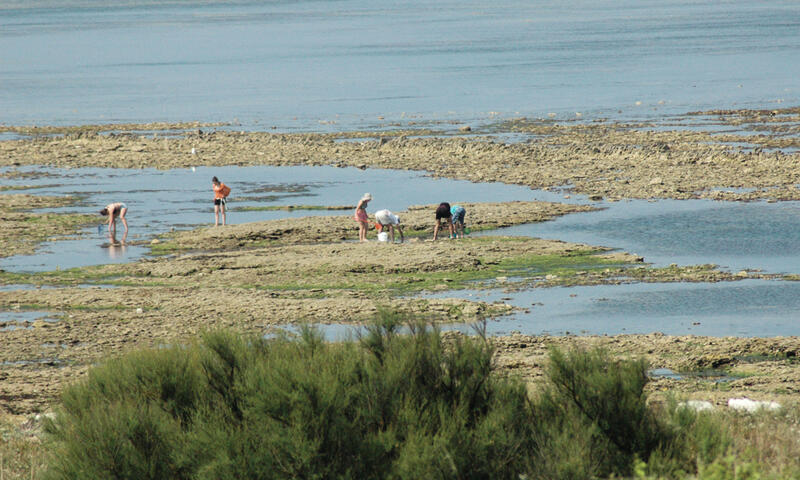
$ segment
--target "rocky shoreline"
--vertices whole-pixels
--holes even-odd
[[[722,111],[698,112],[662,123],[633,124],[602,121],[564,122],[546,119],[519,119],[477,129],[437,135],[429,130],[390,130],[379,132],[345,132],[334,134],[283,134],[263,132],[232,131],[230,127],[207,126],[187,131],[187,124],[157,124],[116,126],[117,132],[106,133],[112,126],[90,126],[63,130],[61,135],[35,135],[28,127],[4,127],[10,131],[28,132],[32,137],[0,142],[0,166],[43,165],[58,167],[182,168],[200,165],[323,165],[420,170],[438,176],[482,182],[501,182],[538,188],[565,187],[573,192],[613,200],[628,198],[708,198],[724,200],[800,200],[800,139],[800,116],[796,108],[770,111]],[[520,142],[503,142],[504,133],[524,135]],[[720,132],[702,130],[711,122],[728,128]]]
[[[4,348],[0,352],[0,416],[20,418],[48,410],[64,383],[81,378],[92,363],[132,349],[189,341],[205,330],[224,327],[268,333],[289,322],[354,323],[368,321],[379,308],[391,308],[439,321],[475,321],[509,312],[511,306],[453,299],[423,300],[413,295],[422,291],[448,291],[477,281],[496,280],[524,266],[538,288],[569,284],[593,284],[618,281],[734,281],[743,277],[707,266],[652,269],[631,255],[609,254],[604,248],[525,238],[469,237],[455,249],[450,241],[424,242],[430,228],[430,205],[400,212],[411,240],[403,245],[356,244],[355,225],[348,216],[299,218],[179,232],[159,239],[152,250],[164,256],[131,263],[26,275],[0,272],[0,283],[27,287],[0,292],[2,310],[56,312],[57,322],[40,321],[2,332]],[[10,167],[4,175],[14,175],[16,165],[42,165],[56,167],[173,168],[206,165],[325,165],[423,170],[439,176],[484,182],[496,181],[540,188],[566,187],[567,193],[615,200],[629,198],[710,198],[728,200],[800,200],[800,163],[797,108],[778,111],[714,111],[687,115],[674,130],[655,125],[521,119],[479,129],[441,135],[421,130],[327,134],[280,134],[232,131],[230,126],[187,124],[71,127],[42,130],[2,127],[28,137],[0,142],[0,166]],[[796,338],[719,338],[652,334],[578,337],[531,337],[517,334],[494,339],[500,373],[521,376],[536,386],[549,346],[602,346],[617,356],[645,356],[653,367],[689,373],[713,369],[726,376],[724,383],[698,375],[655,378],[648,388],[723,405],[727,397],[744,396],[796,406],[800,371]],[[521,202],[505,204],[469,204],[471,227],[478,230],[531,222],[588,209],[582,206]],[[730,127],[755,132],[714,134],[686,127],[697,117],[711,118]],[[8,229],[16,220],[7,215],[2,219],[5,245],[24,237],[25,228]],[[39,205],[34,197],[3,193],[3,198],[26,205]],[[498,134],[511,132],[523,135],[524,141],[507,143]],[[65,234],[73,226],[44,233],[48,236]],[[8,250],[12,255],[30,250]],[[530,288],[523,280],[516,287]]]

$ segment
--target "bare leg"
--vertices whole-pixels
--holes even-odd
[[[219,205],[214,204],[215,222],[215,226],[218,226],[219,224]]]
[[[225,210],[226,208],[224,203],[221,203],[220,208],[220,209],[222,216],[222,224],[223,226],[226,225],[226,214]]]
[[[125,216],[127,212],[127,208],[123,208],[120,212],[119,218],[120,218],[123,224],[124,228],[124,232],[127,233],[128,229],[128,225]]]

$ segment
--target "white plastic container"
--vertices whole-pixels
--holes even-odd
[[[387,242],[389,238],[389,234],[386,232],[381,232],[377,234],[377,237],[378,241],[383,242]]]

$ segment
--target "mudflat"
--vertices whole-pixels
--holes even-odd
[[[73,204],[78,199],[68,196],[62,197],[34,195],[15,193],[0,194],[4,206],[0,214],[0,242],[3,246],[0,250],[0,257],[6,257],[16,255],[33,254],[41,242],[61,239],[80,234],[80,227],[95,219],[90,215],[45,213],[33,212],[38,209],[61,207]]]
[[[439,176],[482,182],[493,181],[543,188],[566,186],[575,192],[611,199],[636,198],[709,198],[729,200],[800,200],[800,153],[800,108],[775,110],[722,110],[694,112],[659,123],[622,123],[599,119],[579,122],[544,119],[516,119],[492,125],[449,132],[422,129],[414,125],[396,125],[383,132],[346,132],[331,134],[289,134],[237,131],[231,126],[204,125],[188,130],[190,124],[158,124],[48,128],[45,135],[29,127],[3,127],[30,136],[19,140],[0,142],[0,166],[37,164],[63,167],[172,168],[202,165],[327,165],[420,170]],[[508,134],[521,135],[522,141],[509,143],[503,140]]]
[[[190,342],[205,330],[227,327],[266,334],[290,323],[356,324],[370,320],[379,308],[391,308],[441,323],[478,321],[511,312],[511,305],[454,299],[422,299],[416,293],[467,288],[541,288],[632,281],[735,281],[743,277],[706,266],[651,268],[634,256],[610,252],[605,248],[538,239],[492,236],[430,242],[434,206],[424,205],[399,212],[407,239],[404,244],[356,243],[357,229],[351,215],[297,218],[176,232],[158,239],[151,247],[157,256],[131,263],[31,274],[0,272],[0,283],[15,286],[0,292],[0,309],[13,312],[40,312],[49,317],[20,322],[1,332],[0,411],[15,417],[49,409],[63,384],[80,378],[93,363],[136,348]],[[606,198],[715,198],[728,200],[799,199],[798,109],[775,111],[726,111],[693,113],[672,131],[654,125],[521,119],[448,135],[400,127],[391,131],[330,134],[280,134],[234,131],[230,126],[182,125],[90,126],[42,131],[3,127],[29,137],[0,143],[0,165],[91,166],[126,168],[170,168],[203,165],[327,165],[424,170],[436,175],[478,181],[498,181],[540,188],[567,186],[571,192]],[[501,374],[521,375],[535,385],[543,370],[548,346],[602,346],[618,356],[646,356],[654,368],[667,368],[680,375],[656,377],[648,388],[722,403],[736,395],[796,405],[799,370],[797,338],[718,338],[651,334],[604,337],[534,337],[518,335],[494,338]],[[469,226],[476,231],[527,223],[588,210],[585,206],[535,202],[466,204]],[[3,241],[31,245],[12,254],[29,251],[39,241],[74,230],[74,223],[55,231],[42,229],[34,239],[22,241],[33,230],[12,215],[2,218]],[[714,134],[686,127],[697,114],[734,128],[754,132]],[[3,198],[29,209],[66,201],[4,192]],[[509,144],[496,135],[522,133],[526,140]],[[696,374],[711,369],[725,380]],[[743,278],[767,277],[754,273]]]

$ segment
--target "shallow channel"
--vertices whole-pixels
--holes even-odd
[[[502,336],[517,332],[528,335],[602,335],[663,333],[669,335],[681,335],[753,337],[794,336],[798,334],[797,312],[800,308],[800,282],[744,280],[736,282],[708,283],[642,283],[617,285],[541,288],[511,293],[495,290],[466,290],[424,295],[423,298],[462,298],[470,300],[492,302],[501,301],[520,308],[516,313],[487,321],[486,332],[492,336]],[[366,331],[364,327],[340,324],[317,324],[316,328],[320,329],[328,340],[344,340]],[[471,324],[444,324],[439,327],[444,331],[453,330],[468,334],[476,332]],[[299,332],[298,326],[287,327],[290,332]]]
[[[800,202],[724,202],[708,200],[632,200],[628,201],[602,203],[604,210],[560,217],[553,221],[509,227],[493,234],[528,236],[559,239],[565,241],[607,246],[644,256],[645,261],[662,267],[675,262],[680,265],[714,264],[733,271],[745,269],[760,270],[772,273],[800,273]]]
[[[125,202],[129,209],[127,216],[130,228],[126,246],[111,245],[105,228],[97,229],[104,218],[98,215],[97,225],[86,229],[81,238],[45,243],[36,254],[0,259],[0,268],[9,271],[44,271],[100,264],[130,262],[145,255],[149,249],[142,245],[158,234],[174,229],[187,229],[202,225],[212,225],[214,221],[211,180],[214,175],[232,188],[227,219],[230,224],[315,215],[351,215],[349,210],[303,210],[245,211],[246,207],[299,205],[332,206],[355,205],[363,193],[371,192],[374,199],[367,211],[372,212],[384,208],[400,212],[413,205],[432,204],[443,201],[460,202],[491,202],[519,200],[538,200],[557,201],[561,198],[556,192],[534,191],[527,187],[493,183],[479,183],[431,177],[419,172],[392,170],[325,167],[247,167],[227,166],[169,170],[94,168],[56,169],[48,167],[20,167],[18,171],[40,174],[36,177],[4,179],[4,183],[13,186],[27,185],[37,187],[20,191],[36,195],[74,195],[83,199],[78,205],[44,211],[94,214],[110,202]],[[118,224],[117,241],[122,238],[122,227]]]
[[[54,211],[92,213],[109,202],[121,200],[129,205],[130,240],[145,242],[162,232],[208,224],[212,221],[210,178],[216,175],[233,188],[228,222],[235,223],[312,215],[349,215],[349,210],[305,210],[243,211],[241,207],[300,205],[333,206],[352,204],[367,190],[375,197],[369,212],[386,207],[400,212],[413,205],[449,202],[479,202],[525,200],[588,202],[580,195],[564,200],[563,192],[533,191],[526,187],[497,184],[481,184],[429,177],[419,172],[327,167],[201,167],[175,170],[63,169],[28,167],[20,168],[42,176],[7,180],[11,185],[35,185],[27,193],[46,195],[79,195],[82,199],[78,205]],[[751,336],[797,335],[796,311],[800,310],[800,282],[747,280],[729,283],[626,284],[622,285],[539,289],[513,293],[483,290],[448,292],[437,296],[508,302],[527,310],[488,323],[489,333],[497,335],[518,331],[531,334],[594,334],[649,333]],[[640,201],[595,203],[604,210],[561,217],[553,221],[518,226],[480,234],[525,235],[607,246],[644,256],[645,261],[658,265],[714,263],[733,270],[748,269],[790,273],[800,273],[800,203],[731,203],[700,200]],[[95,227],[88,228],[80,239],[46,243],[38,254],[0,259],[0,268],[12,271],[43,271],[104,263],[132,261],[148,253],[145,245],[110,246],[107,237]],[[330,325],[321,327],[334,339],[353,330],[348,326]],[[446,328],[471,331],[469,326],[455,325]]]

